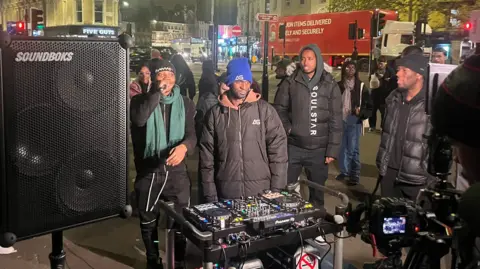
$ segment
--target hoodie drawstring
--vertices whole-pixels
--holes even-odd
[[[230,106],[228,109],[228,116],[227,127],[229,127],[230,121]]]
[[[156,173],[155,172],[152,174],[152,178],[151,181],[147,198],[146,211],[147,212],[152,212],[158,201],[165,187],[168,180],[169,171],[167,170],[165,165],[164,164],[165,178],[164,183],[163,183],[161,188],[152,206],[149,208],[152,189],[155,178]]]

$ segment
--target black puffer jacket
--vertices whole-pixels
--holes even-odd
[[[395,132],[405,132],[403,150],[403,154],[400,163],[400,168],[396,181],[413,185],[422,185],[426,184],[429,177],[426,171],[428,156],[428,152],[427,139],[423,136],[431,130],[427,114],[425,112],[425,102],[424,91],[420,92],[416,102],[411,104],[410,111],[406,126],[406,130],[397,130],[398,124],[398,118],[400,106],[403,101],[402,93],[395,89],[386,99],[386,108],[380,144],[376,161],[377,167],[381,176],[385,176],[390,159],[392,148],[397,141],[395,141]]]
[[[307,83],[306,76],[301,69],[297,69],[290,77],[286,78],[280,86],[275,97],[274,105],[281,119],[288,136],[288,143],[304,149],[313,149],[326,148],[326,156],[333,157],[338,156],[341,142],[343,125],[342,120],[342,101],[341,92],[337,84],[332,75],[324,70],[324,63],[319,48],[315,45],[308,45],[302,50],[309,49],[313,50],[316,56],[317,62],[315,76]]]
[[[281,122],[274,108],[265,101],[260,99],[260,95],[251,91],[242,105],[238,109],[232,105],[225,94],[220,97],[221,102],[207,112],[200,142],[200,171],[205,201],[214,201],[218,199],[230,199],[256,195],[267,189],[278,191],[286,186],[287,166],[288,159],[287,152],[287,139]]]

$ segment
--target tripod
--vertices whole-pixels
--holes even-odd
[[[438,238],[433,235],[426,234],[418,239],[408,253],[405,261],[404,268],[407,269],[428,268],[429,269],[440,269],[441,266],[440,261],[442,257],[449,253],[449,245],[442,239]],[[455,257],[452,257],[452,263],[456,260]]]
[[[402,262],[401,258],[402,254],[400,250],[396,250],[398,251],[392,251],[387,254],[385,259],[378,260],[374,263],[372,263],[364,264],[363,269],[402,269]]]

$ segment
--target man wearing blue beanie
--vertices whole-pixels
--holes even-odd
[[[220,199],[231,199],[257,195],[266,190],[278,191],[286,187],[287,169],[287,138],[281,120],[273,107],[267,102],[261,99],[259,94],[255,93],[251,90],[252,76],[247,58],[233,59],[228,65],[225,83],[231,88],[219,97],[219,103],[206,113],[200,143],[200,165],[201,181],[205,202],[211,202]]]

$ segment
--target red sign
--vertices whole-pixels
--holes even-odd
[[[300,257],[300,260],[298,264],[298,269],[305,269],[303,268],[310,269],[314,269],[316,265],[316,258],[308,254],[305,254]]]
[[[256,15],[256,20],[259,21],[263,21],[274,22],[278,21],[278,15],[274,14],[258,13]]]
[[[234,37],[235,36],[237,37],[241,35],[242,34],[242,30],[240,26],[236,25],[238,26],[234,26],[232,29],[232,33]]]

